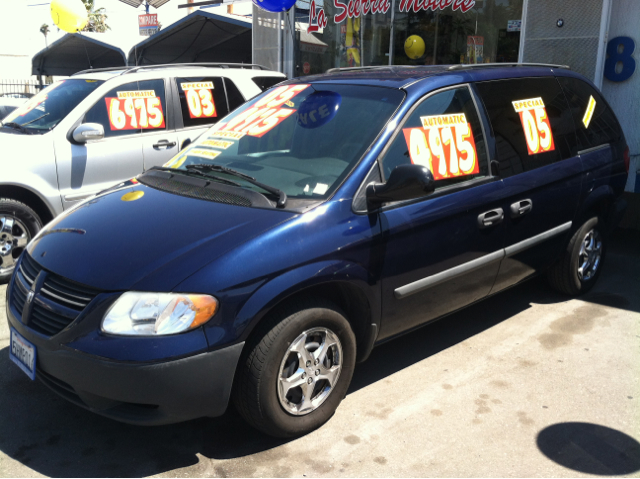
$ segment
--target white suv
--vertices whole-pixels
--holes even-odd
[[[0,124],[0,147],[3,157],[0,164],[0,283],[9,280],[15,261],[28,242],[46,222],[78,202],[119,182],[133,177],[147,169],[164,163],[230,111],[271,86],[287,79],[284,75],[256,65],[224,64],[173,64],[165,65],[83,71],[49,86],[6,117]]]

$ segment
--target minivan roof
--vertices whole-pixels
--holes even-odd
[[[319,82],[342,82],[355,83],[363,85],[382,86],[393,88],[402,88],[425,78],[437,75],[458,75],[464,71],[474,71],[472,72],[491,70],[497,79],[503,76],[512,76],[515,67],[519,72],[531,68],[548,68],[550,73],[552,68],[569,69],[566,65],[531,63],[494,63],[487,64],[427,65],[383,66],[329,69],[326,73],[289,80],[292,82],[308,81]]]

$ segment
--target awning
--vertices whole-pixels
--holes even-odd
[[[124,51],[114,44],[115,37],[109,33],[79,33],[75,34],[67,34],[52,44],[47,48],[37,53],[32,60],[32,75],[46,75],[67,76],[82,70],[93,68],[102,68],[126,66],[126,57]]]
[[[223,13],[211,13],[206,11],[198,10],[166,27],[133,47],[129,52],[128,61],[130,66],[175,63],[210,62],[245,63],[252,63],[252,38],[251,33],[252,23],[251,19],[236,15]]]

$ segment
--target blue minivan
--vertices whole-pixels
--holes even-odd
[[[378,67],[331,70],[325,74],[282,82],[231,113],[167,163],[103,192],[57,217],[33,239],[21,256],[7,290],[7,315],[11,331],[11,359],[27,374],[75,404],[108,417],[133,424],[163,424],[224,414],[230,400],[252,426],[276,437],[295,437],[326,423],[346,394],[356,363],[366,359],[374,346],[503,290],[537,274],[546,273],[553,288],[574,296],[591,288],[601,272],[609,233],[626,207],[621,195],[628,174],[629,150],[616,117],[593,83],[559,65],[492,64],[423,67]]]

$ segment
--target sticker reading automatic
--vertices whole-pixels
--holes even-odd
[[[584,115],[582,120],[585,127],[586,128],[588,128],[594,112],[596,104],[596,102],[593,96],[590,96],[587,108]]]
[[[536,98],[512,101],[515,111],[519,114],[527,145],[529,155],[541,153],[554,150],[555,146],[547,113],[542,98],[538,97]]]
[[[403,129],[412,163],[428,167],[436,180],[475,174],[479,173],[476,148],[471,126],[463,113],[456,114],[428,116],[420,117],[423,127]]]
[[[123,92],[118,91],[117,94],[118,99],[137,98],[147,98],[156,97],[155,90],[147,90],[145,91],[121,91]]]
[[[199,146],[206,146],[214,148],[226,149],[235,144],[235,142],[233,141],[215,140],[208,139],[210,140],[205,140],[199,143]]]

